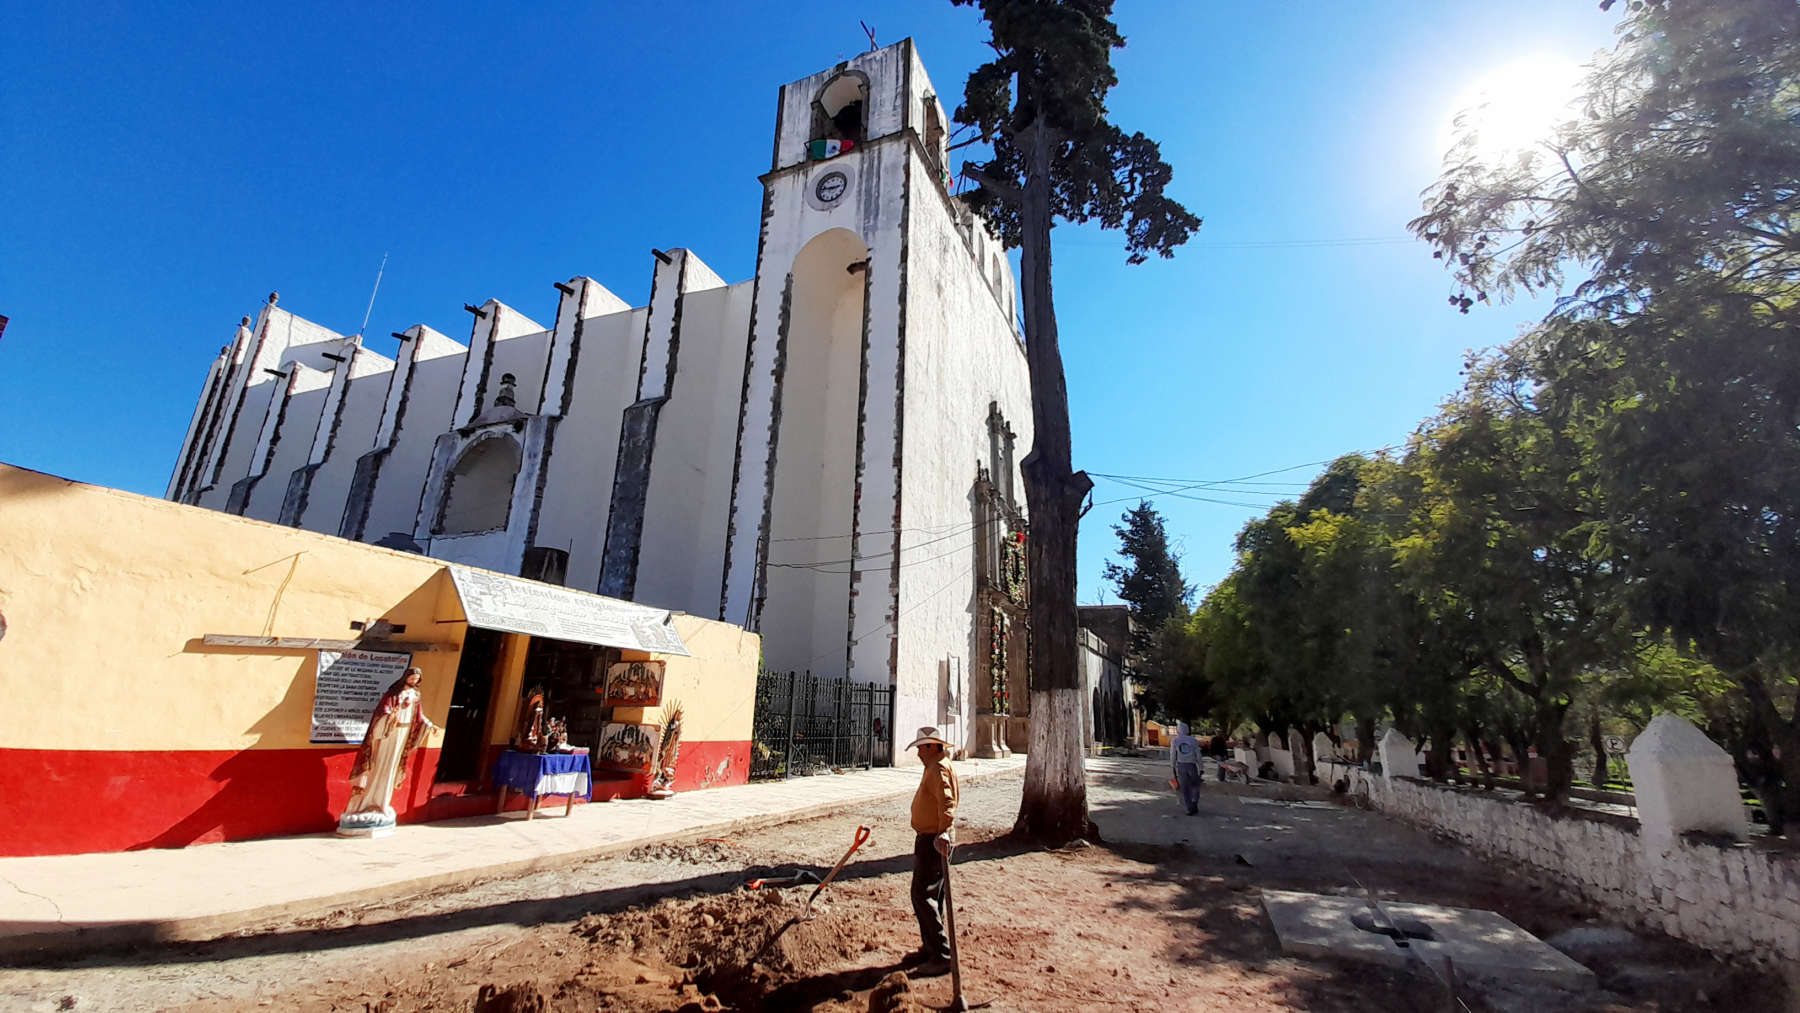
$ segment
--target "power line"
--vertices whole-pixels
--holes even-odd
[[[1304,249],[1381,247],[1405,245],[1420,242],[1417,237],[1405,236],[1337,237],[1330,238],[1254,240],[1219,242],[1195,241],[1184,245],[1184,249],[1217,250]],[[1091,246],[1115,246],[1115,242],[1102,239],[1060,239],[1057,245]]]
[[[855,572],[872,572],[889,569],[891,563],[873,567],[855,567],[849,570],[826,570],[819,567],[849,564],[891,556],[893,552],[882,552],[846,559],[805,563],[767,563],[771,567],[815,570],[820,573],[835,574],[847,574]],[[902,548],[903,552],[950,539],[969,532],[979,525],[978,521],[963,530],[942,537]],[[901,568],[930,561],[963,551],[966,546],[959,545],[946,552],[924,559],[900,563]]]
[[[786,537],[769,539],[770,544],[792,542],[802,542],[821,541],[899,532],[913,532],[936,533],[964,524],[961,520],[943,525],[933,526],[907,527],[895,529],[885,529],[828,535]]]
[[[1136,499],[1146,500],[1168,495],[1192,500],[1259,510],[1266,509],[1268,504],[1238,502],[1193,495],[1190,491],[1207,489],[1240,494],[1273,494],[1254,490],[1221,487],[1311,467],[1327,465],[1346,455],[1341,454],[1332,458],[1298,464],[1225,480],[1194,480],[1170,478],[1129,477],[1096,472],[1091,475],[1130,485],[1146,490],[1150,495],[1120,497],[1094,503],[1093,506],[1107,506]],[[1377,455],[1397,448],[1399,444],[1391,444],[1372,451],[1358,453]],[[1175,488],[1161,489],[1141,482],[1156,482],[1174,484]]]

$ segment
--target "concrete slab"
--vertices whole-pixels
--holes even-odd
[[[578,805],[568,817],[557,804],[527,822],[522,812],[401,826],[393,837],[370,841],[320,834],[118,853],[0,858],[0,958],[253,934],[293,918],[559,867],[628,851],[639,846],[704,834],[718,835],[838,811],[893,806],[917,789],[918,767],[867,770],[681,793],[666,801],[634,800]],[[1027,759],[1023,754],[1008,759],[959,761],[954,767],[964,781],[1021,771]]]
[[[1263,902],[1285,955],[1334,958],[1401,967],[1418,958],[1441,972],[1445,956],[1451,959],[1458,977],[1480,977],[1580,990],[1594,986],[1593,972],[1492,911],[1382,901],[1383,925],[1390,922],[1406,928],[1422,927],[1432,938],[1409,938],[1403,948],[1390,936],[1358,928],[1356,921],[1371,922],[1369,903],[1361,898],[1264,890]]]

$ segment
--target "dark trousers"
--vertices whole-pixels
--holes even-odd
[[[941,916],[945,882],[944,858],[936,849],[935,844],[938,834],[918,834],[915,841],[913,878],[911,884],[911,901],[920,932],[922,950],[927,954],[948,958],[950,954],[950,941]]]
[[[1203,779],[1199,766],[1195,764],[1182,763],[1176,765],[1176,777],[1182,800],[1187,812],[1192,815],[1196,812]]]

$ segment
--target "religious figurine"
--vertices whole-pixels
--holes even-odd
[[[561,751],[567,741],[567,727],[565,719],[559,717],[548,719],[544,752],[556,752]]]
[[[422,713],[420,689],[422,670],[411,667],[379,698],[349,775],[353,793],[338,826],[338,833],[345,836],[381,837],[393,834],[397,819],[392,804],[393,794],[404,779],[406,760],[430,729],[437,727]]]
[[[675,769],[679,751],[683,712],[680,703],[672,703],[665,709],[666,719],[661,729],[656,756],[653,765],[654,772],[652,787],[647,796],[653,799],[666,799],[675,794],[672,784],[675,778]]]
[[[545,751],[545,690],[540,686],[535,686],[527,692],[525,701],[519,712],[518,724],[511,747],[520,752],[540,753]]]

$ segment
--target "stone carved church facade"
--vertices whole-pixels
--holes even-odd
[[[399,333],[393,358],[291,313],[273,295],[213,361],[167,492],[167,498],[738,623],[762,634],[768,669],[813,671],[895,686],[895,741],[930,723],[982,753],[1004,748],[1005,729],[977,716],[1025,699],[1023,597],[1007,594],[1007,566],[1024,533],[1017,459],[1030,444],[1030,400],[1014,281],[1002,247],[948,187],[945,112],[909,39],[781,87],[754,279],[727,284],[688,249],[653,251],[650,303],[634,308],[589,277],[560,282],[549,326],[495,300],[472,306],[467,344],[420,324]]]

